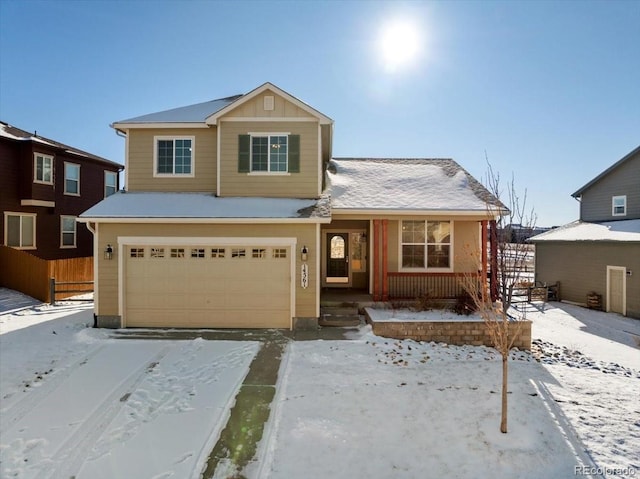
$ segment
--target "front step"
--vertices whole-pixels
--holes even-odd
[[[361,321],[357,308],[341,307],[321,307],[320,316],[318,323],[320,326],[331,327],[347,327],[358,326]]]

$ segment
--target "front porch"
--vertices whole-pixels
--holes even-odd
[[[473,316],[458,315],[443,309],[423,312],[409,312],[415,297],[399,298],[387,301],[377,301],[367,291],[359,289],[338,289],[326,288],[321,291],[321,315],[318,322],[321,327],[354,327],[362,323],[362,319],[372,327],[372,332],[377,336],[394,339],[412,339],[416,341],[441,342],[453,345],[479,345],[492,346],[491,337],[483,320]],[[525,350],[531,350],[531,321],[512,321],[509,325],[509,333],[517,336],[513,346]],[[438,315],[442,318],[432,318]]]

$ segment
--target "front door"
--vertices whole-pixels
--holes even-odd
[[[327,253],[326,255],[327,261],[326,270],[327,268],[326,282],[336,284],[345,284],[349,283],[349,233],[327,233],[326,243],[327,247]]]

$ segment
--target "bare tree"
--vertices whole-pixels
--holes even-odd
[[[513,235],[513,226],[518,225],[519,234],[523,228],[533,230],[535,218],[532,210],[530,214],[526,215],[526,190],[522,199],[517,193],[513,176],[506,189],[506,205],[501,198],[504,196],[500,182],[500,177],[487,161],[488,167],[485,186],[493,197],[492,201],[487,200],[487,208],[490,216],[496,219],[492,227],[497,229],[498,234],[492,236],[497,239],[497,246],[492,248],[493,253],[492,264],[497,270],[498,288],[499,300],[495,300],[484,277],[478,282],[478,276],[472,273],[465,275],[461,281],[464,288],[485,324],[494,348],[501,354],[502,364],[501,414],[500,430],[503,434],[508,432],[508,365],[509,353],[520,332],[521,323],[511,320],[509,313],[512,304],[514,289],[523,281],[521,276],[530,257],[530,250],[524,234]],[[476,248],[468,250],[469,260],[479,265],[483,254]],[[484,243],[481,248],[488,247]]]

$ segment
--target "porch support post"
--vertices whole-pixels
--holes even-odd
[[[484,291],[487,286],[488,278],[488,259],[487,255],[488,239],[488,229],[487,231],[488,224],[488,220],[482,220],[481,223],[481,285]]]
[[[492,302],[498,300],[498,260],[497,256],[498,250],[498,245],[497,224],[495,220],[491,220],[490,224],[490,293]]]
[[[388,267],[388,220],[384,219],[382,222],[382,301],[388,301],[389,297],[388,290],[388,277],[387,273]]]
[[[380,284],[380,225],[381,221],[377,219],[373,221],[374,226],[373,231],[373,247],[374,251],[373,258],[373,301],[381,301]]]

